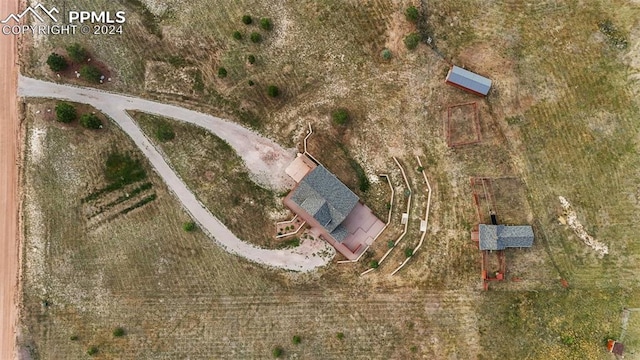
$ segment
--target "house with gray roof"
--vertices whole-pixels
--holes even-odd
[[[503,250],[506,248],[530,248],[533,244],[534,236],[533,231],[531,226],[515,226],[479,224],[479,250]]]
[[[452,66],[447,75],[445,82],[448,84],[480,96],[486,96],[491,88],[492,82],[490,79],[479,75],[472,72],[456,66]]]
[[[298,186],[286,197],[304,211],[307,215],[311,217],[333,238],[340,243],[347,237],[348,231],[342,224],[347,217],[358,203],[360,199],[334,175],[327,170],[324,166],[320,165],[311,170],[298,184]]]

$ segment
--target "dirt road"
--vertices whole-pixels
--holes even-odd
[[[17,165],[18,143],[17,81],[17,56],[16,37],[11,35],[0,35],[0,184],[0,250],[0,359],[13,359],[15,355],[15,328],[17,316],[17,288],[19,264],[18,257],[19,244],[17,203],[18,197],[17,191],[18,177]],[[16,13],[18,8],[16,0],[2,0],[0,4],[0,18],[12,13]]]
[[[268,187],[280,189],[292,180],[286,178],[284,169],[293,160],[293,150],[283,148],[276,143],[250,130],[229,121],[179,107],[127,96],[104,92],[97,90],[53,83],[19,76],[19,95],[25,97],[54,98],[89,104],[102,111],[114,120],[117,124],[135,143],[170,189],[201,228],[218,242],[225,250],[254,262],[273,267],[297,271],[310,271],[330,263],[333,253],[332,248],[323,241],[304,240],[299,247],[292,249],[273,250],[259,248],[238,238],[206,208],[167,163],[161,154],[125,110],[139,110],[173,118],[200,126],[228,142],[245,162],[248,170],[255,180]],[[326,252],[326,256],[319,255]]]

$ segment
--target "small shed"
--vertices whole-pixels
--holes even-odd
[[[452,66],[447,75],[445,82],[448,84],[479,96],[487,96],[493,82],[489,79],[454,65]]]

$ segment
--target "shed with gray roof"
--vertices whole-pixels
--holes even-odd
[[[479,246],[480,250],[503,250],[506,248],[527,248],[532,246],[534,237],[533,231],[531,226],[517,226],[493,225],[479,224]]]
[[[341,242],[347,237],[348,231],[341,224],[358,203],[359,199],[355,194],[334,175],[321,165],[319,165],[307,174],[289,196],[291,200],[316,220],[336,241]]]
[[[456,66],[452,66],[447,75],[446,79],[446,83],[477,95],[482,96],[486,96],[491,88],[492,80]]]

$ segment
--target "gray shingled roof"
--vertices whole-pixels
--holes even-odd
[[[353,209],[359,201],[358,197],[323,166],[317,166],[302,179],[291,195],[290,199],[315,218],[336,240],[341,241],[346,237],[346,230],[338,227]]]
[[[464,69],[453,65],[447,76],[446,81],[463,87],[484,95],[487,95],[491,87],[492,81],[489,79]]]
[[[479,244],[480,250],[501,250],[512,247],[531,247],[533,243],[534,237],[533,231],[531,226],[512,226],[479,224]]]

